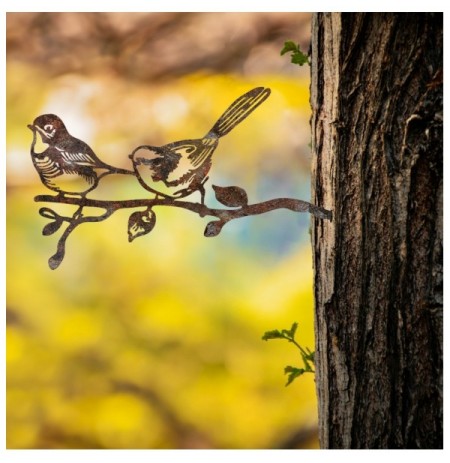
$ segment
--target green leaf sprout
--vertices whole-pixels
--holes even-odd
[[[286,41],[282,50],[280,54],[283,55],[291,51],[291,61],[293,64],[297,64],[302,67],[304,64],[309,64],[309,58],[307,54],[303,53],[300,49],[298,44],[296,44],[292,41]]]
[[[290,366],[285,366],[284,373],[289,376],[286,385],[287,386],[293,382],[298,377],[306,373],[314,373],[313,364],[314,366],[314,353],[307,348],[303,348],[295,339],[295,335],[298,327],[298,323],[293,323],[291,329],[273,330],[265,332],[262,338],[265,341],[273,339],[284,339],[293,344],[298,348],[305,368],[301,368]]]

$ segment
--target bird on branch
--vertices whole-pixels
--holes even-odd
[[[99,159],[92,149],[84,142],[72,136],[66,128],[63,122],[56,114],[46,114],[37,117],[28,127],[33,131],[33,140],[31,146],[31,155],[33,163],[44,185],[62,196],[75,194],[84,197],[89,192],[96,188],[101,178],[109,174],[123,174],[134,175],[133,171],[114,167],[107,164]],[[38,133],[46,149],[40,153],[35,152]]]
[[[212,128],[203,138],[178,141],[158,147],[147,145],[142,145],[136,148],[130,155],[136,175],[141,185],[147,190],[158,196],[175,199],[181,198],[189,195],[196,191],[201,193],[201,203],[204,204],[205,189],[204,184],[208,179],[207,175],[211,167],[212,156],[218,145],[219,139],[227,134],[247,117],[268,98],[271,92],[269,88],[257,87],[246,93],[233,102],[217,121]]]

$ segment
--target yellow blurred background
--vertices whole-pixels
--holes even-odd
[[[41,236],[46,221],[37,211],[48,204],[34,202],[34,195],[50,193],[40,182],[30,159],[31,132],[26,127],[40,114],[57,113],[73,135],[87,142],[101,159],[114,166],[130,168],[128,154],[139,144],[162,145],[173,141],[204,136],[232,101],[255,86],[271,87],[271,97],[218,144],[207,186],[206,204],[217,207],[210,185],[238,185],[247,191],[250,203],[283,196],[309,200],[309,70],[291,64],[288,56],[279,56],[285,40],[295,40],[306,51],[309,43],[309,14],[297,13],[7,13],[7,447],[19,449],[48,448],[207,448],[240,449],[317,447],[314,375],[304,375],[285,389],[284,366],[302,366],[300,355],[293,345],[277,340],[265,342],[260,338],[268,330],[289,328],[294,321],[299,322],[298,342],[314,349],[311,257],[309,239],[309,215],[282,210],[229,222],[218,237],[206,238],[202,235],[208,219],[178,208],[155,208],[158,223],[150,234],[128,243],[127,223],[130,210],[119,211],[103,223],[80,225],[68,239],[65,259],[57,270],[50,270],[46,261],[55,251],[59,235]],[[88,196],[115,199],[148,197],[133,177],[111,176]],[[198,202],[195,195],[185,199]]]

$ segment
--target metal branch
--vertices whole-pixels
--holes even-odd
[[[302,200],[290,198],[282,198],[274,199],[250,205],[246,205],[233,209],[220,209],[210,208],[199,203],[193,203],[186,201],[175,200],[168,198],[140,199],[109,201],[85,198],[53,196],[49,195],[39,195],[35,197],[35,202],[45,202],[69,204],[88,207],[102,208],[109,212],[101,216],[83,217],[79,222],[93,222],[105,220],[113,213],[119,209],[143,207],[151,208],[155,206],[173,206],[189,210],[203,216],[214,216],[220,219],[228,221],[242,217],[261,214],[275,210],[284,208],[296,212],[309,212],[319,219],[332,220],[332,212],[323,208]]]
[[[255,204],[247,204],[246,195],[241,197],[243,190],[238,191],[237,186],[221,190],[222,195],[216,189],[216,197],[224,204],[230,206],[232,203],[235,207],[227,209],[210,208],[203,204],[177,200],[170,198],[140,199],[109,201],[78,197],[41,195],[35,197],[35,202],[42,202],[66,204],[78,206],[77,210],[72,217],[62,216],[47,207],[40,210],[41,215],[53,221],[44,228],[43,234],[49,235],[58,230],[63,222],[70,222],[58,241],[57,251],[49,260],[50,269],[56,269],[64,258],[66,240],[76,227],[86,222],[99,222],[107,219],[115,212],[120,209],[145,207],[146,211],[133,213],[129,220],[129,241],[148,233],[153,229],[156,219],[152,208],[158,206],[172,206],[192,211],[201,217],[210,216],[218,218],[207,224],[204,234],[207,237],[217,236],[225,224],[234,219],[266,213],[278,209],[286,209],[296,212],[309,212],[319,219],[332,220],[332,212],[305,201],[291,198],[282,198],[274,199]],[[104,209],[105,213],[98,215],[84,216],[81,211],[88,207]]]
[[[153,208],[157,206],[172,206],[192,211],[202,217],[211,216],[216,218],[207,224],[204,233],[206,237],[218,236],[225,224],[234,219],[263,213],[282,208],[298,212],[309,212],[317,218],[332,220],[332,212],[304,201],[290,198],[281,198],[249,205],[246,191],[242,187],[212,185],[216,199],[228,209],[209,208],[204,204],[205,186],[212,163],[212,156],[222,138],[254,112],[271,94],[270,88],[260,86],[252,89],[240,96],[227,108],[203,137],[172,142],[163,146],[141,145],[134,149],[129,156],[134,170],[115,167],[106,163],[99,158],[88,144],[70,134],[61,118],[54,114],[40,115],[28,126],[32,132],[31,156],[35,168],[42,182],[49,190],[58,192],[56,196],[44,195],[36,196],[34,201],[66,204],[79,206],[71,216],[63,216],[48,207],[41,208],[38,213],[49,220],[41,232],[47,236],[56,233],[64,223],[69,223],[58,241],[57,251],[49,260],[49,268],[56,269],[64,258],[66,240],[76,227],[83,223],[103,221],[119,209],[139,208],[128,217],[128,242],[152,232],[156,222],[156,215]],[[107,201],[87,198],[97,187],[102,178],[111,174],[133,175],[145,190],[156,196],[152,199],[140,199]],[[194,203],[182,200],[198,191],[201,196],[201,203]],[[105,213],[98,215],[84,215],[85,208],[101,208]],[[44,151],[35,151],[38,135],[47,147]],[[76,177],[78,182],[66,182]]]
[[[278,209],[287,209],[296,212],[309,212],[319,219],[332,220],[332,212],[321,207],[316,206],[306,201],[290,198],[279,198],[249,205],[245,205],[231,209],[222,209],[210,208],[199,203],[193,203],[186,201],[175,200],[168,198],[142,199],[111,201],[98,200],[85,198],[64,197],[45,195],[40,195],[35,197],[35,201],[40,202],[48,202],[70,204],[86,207],[104,208],[107,212],[100,216],[84,216],[76,220],[78,224],[85,222],[98,222],[106,219],[113,213],[120,209],[131,208],[146,207],[150,209],[156,206],[170,206],[177,207],[192,211],[202,217],[209,216],[217,217],[221,222],[225,223],[238,218],[266,213]],[[72,221],[73,220],[64,216],[64,220]]]

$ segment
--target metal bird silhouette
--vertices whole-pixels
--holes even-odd
[[[151,232],[156,225],[156,216],[153,207],[170,206],[183,208],[204,217],[208,215],[215,218],[206,225],[204,236],[218,236],[225,224],[234,219],[263,213],[278,209],[286,209],[297,212],[309,212],[319,219],[332,220],[332,212],[305,201],[291,198],[278,198],[250,205],[246,191],[239,186],[213,187],[216,198],[227,209],[207,207],[204,203],[205,190],[204,186],[212,161],[212,156],[219,143],[219,139],[227,134],[268,98],[271,92],[269,88],[259,87],[251,90],[234,101],[203,138],[179,141],[158,147],[147,145],[138,146],[129,156],[133,164],[133,170],[113,167],[100,160],[87,144],[71,135],[60,118],[52,113],[38,116],[28,127],[32,130],[31,158],[43,184],[58,195],[40,195],[35,197],[35,201],[79,206],[73,214],[65,215],[48,207],[41,208],[38,213],[49,221],[42,230],[43,235],[48,236],[57,232],[63,225],[67,224],[58,241],[56,252],[48,259],[50,269],[56,269],[64,259],[67,239],[78,226],[84,223],[102,222],[117,211],[123,209],[138,208],[128,218],[128,238],[130,242]],[[155,198],[108,200],[86,198],[87,194],[96,188],[101,178],[112,173],[133,175],[145,189],[155,194]],[[197,191],[201,194],[201,204],[187,201],[173,201],[189,195]],[[81,213],[84,208],[104,209],[104,213],[87,215]],[[38,133],[46,148],[41,152],[37,152]]]
[[[261,104],[268,98],[271,92],[269,88],[257,87],[246,93],[233,102],[217,121],[211,129],[203,138],[178,141],[159,147],[147,145],[142,145],[136,148],[130,155],[136,175],[141,185],[147,190],[159,196],[176,199],[187,196],[198,190],[201,195],[201,203],[204,204],[205,189],[204,184],[208,179],[207,175],[211,167],[212,156],[218,145],[219,139],[227,134],[247,117]]]
[[[33,139],[30,150],[33,163],[43,184],[60,195],[73,194],[84,196],[97,187],[99,180],[106,175],[114,173],[135,175],[133,171],[110,166],[99,159],[91,148],[84,142],[72,136],[67,130],[62,120],[54,114],[46,114],[37,117],[28,127],[33,131]],[[38,133],[47,148],[39,154],[35,150]]]

